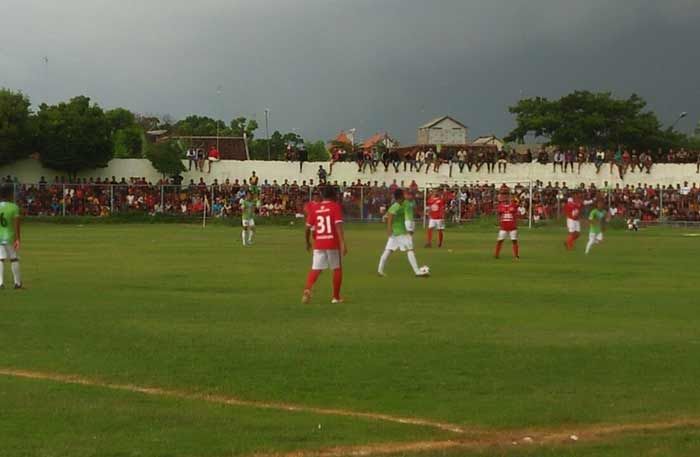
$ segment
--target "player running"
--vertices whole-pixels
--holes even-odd
[[[20,212],[19,208],[15,203],[11,202],[13,190],[10,186],[2,186],[0,189],[0,289],[4,289],[4,268],[5,262],[10,261],[14,282],[14,289],[22,289],[19,259],[17,252],[19,251],[21,242],[20,221]]]
[[[260,201],[255,198],[253,192],[247,191],[243,199],[242,198],[240,204],[242,215],[242,225],[243,229],[241,234],[243,246],[250,246],[254,243],[255,231],[255,225],[254,216],[256,211],[260,206]]]
[[[413,270],[416,277],[429,277],[429,271],[426,266],[419,269],[413,246],[412,234],[407,230],[406,223],[406,209],[407,207],[403,189],[398,189],[394,191],[394,202],[389,209],[386,220],[388,239],[385,249],[380,259],[378,270],[379,276],[385,277],[385,267],[389,257],[394,251],[399,250],[407,253],[408,260]]]
[[[446,204],[445,200],[439,191],[435,189],[427,202],[427,207],[429,211],[429,222],[427,232],[427,239],[425,247],[430,249],[432,246],[433,230],[437,228],[438,234],[438,248],[442,247],[445,227],[445,210]]]
[[[309,212],[307,216],[305,234],[307,251],[312,249],[312,234],[313,236],[313,254],[312,267],[308,274],[305,288],[303,292],[302,303],[306,304],[310,302],[314,285],[323,270],[333,269],[333,294],[331,304],[343,303],[340,293],[342,282],[342,257],[348,254],[344,236],[342,210],[337,201],[335,186],[325,186],[322,191],[323,198],[321,202],[308,206]]]
[[[602,199],[598,199],[595,208],[589,213],[589,240],[586,247],[585,254],[588,255],[594,245],[602,243],[604,238],[603,234],[604,230],[604,224],[609,218],[609,214],[605,207],[605,203]]]
[[[513,260],[519,260],[519,248],[517,224],[517,219],[519,211],[519,207],[515,199],[508,201],[509,195],[506,191],[499,196],[500,203],[497,208],[500,228],[494,255],[495,259],[499,259],[502,246],[505,239],[509,237],[512,243]]]
[[[576,241],[580,236],[581,227],[579,219],[582,207],[582,204],[578,193],[575,193],[573,197],[569,198],[564,208],[567,219],[567,227],[569,234],[564,244],[567,250],[574,250]]]

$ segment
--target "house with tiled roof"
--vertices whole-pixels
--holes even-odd
[[[368,138],[364,141],[362,145],[363,149],[371,149],[380,144],[388,148],[395,148],[400,144],[387,133],[385,132],[383,133],[378,133]]]

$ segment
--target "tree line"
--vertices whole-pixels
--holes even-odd
[[[146,139],[146,132],[164,129],[172,136],[230,136],[247,137],[251,159],[264,160],[268,158],[268,140],[256,138],[256,133],[259,127],[257,121],[238,116],[228,123],[205,116],[191,115],[179,121],[172,121],[168,116],[160,117],[136,114],[124,108],[105,110],[85,96],[78,96],[53,105],[41,104],[36,112],[32,111],[29,97],[22,93],[0,87],[0,165],[5,165],[36,153],[43,166],[72,175],[77,174],[81,170],[105,167],[114,158],[149,158],[160,171],[163,166],[172,171],[182,171],[177,165],[188,145],[181,142],[172,142],[161,145],[150,144]],[[269,155],[272,160],[284,160],[288,144],[300,145],[305,141],[296,133],[274,131],[269,140]],[[323,141],[306,144],[310,160],[328,160],[329,156]]]

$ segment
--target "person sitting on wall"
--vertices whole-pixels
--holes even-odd
[[[217,162],[220,160],[220,153],[218,149],[214,146],[212,146],[209,151],[208,154],[208,173],[212,173],[211,172],[212,163]]]

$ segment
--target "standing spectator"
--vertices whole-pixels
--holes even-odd
[[[426,169],[425,173],[427,174],[429,171],[433,162],[435,159],[435,154],[432,150],[432,148],[429,148],[427,152],[425,154],[425,158],[424,162],[425,162]]]
[[[466,163],[467,163],[467,152],[463,149],[465,148],[461,148],[457,153],[457,161],[460,173],[463,173],[464,168]],[[471,166],[469,166],[469,170],[471,171]]]
[[[208,156],[208,173],[212,173],[211,172],[212,163],[217,162],[220,160],[220,153],[218,149],[214,146],[212,146],[209,151]]]
[[[203,172],[204,170],[205,157],[205,153],[204,149],[200,147],[200,148],[197,149],[197,165],[198,171]]]
[[[507,163],[507,154],[505,150],[501,149],[500,149],[497,154],[498,160],[497,159],[498,168],[498,172],[501,173],[506,173]]]
[[[564,153],[564,172],[565,174],[570,166],[571,169],[572,174],[574,172],[574,168],[575,156],[574,151],[570,149],[567,149]]]
[[[193,164],[197,167],[197,153],[195,149],[193,148],[188,148],[186,152],[186,157],[188,161],[188,170],[191,171],[192,169]]]
[[[497,160],[497,150],[493,148],[489,148],[486,153],[487,167],[487,171],[490,173],[494,173],[495,171],[496,164]]]
[[[564,171],[563,167],[564,165],[564,155],[560,150],[556,150],[554,154],[553,161],[553,172],[556,172],[557,165],[561,169],[559,170]]]
[[[579,147],[578,152],[576,156],[577,166],[577,171],[579,175],[581,172],[582,165],[586,162],[587,156],[586,152],[584,148],[585,147]],[[573,168],[572,171],[573,173]]]
[[[421,149],[420,148],[416,154],[415,159],[416,166],[415,164],[415,170],[416,172],[420,172],[423,165],[425,161],[425,152]]]
[[[325,185],[327,182],[327,173],[325,169],[324,169],[322,165],[320,165],[318,170],[317,175],[319,179],[319,185]]]
[[[408,166],[408,169],[412,172],[414,171],[415,167],[415,152],[414,150],[410,150],[405,153],[403,161],[404,163],[404,172],[406,172]]]
[[[250,192],[254,194],[259,194],[259,190],[258,185],[259,181],[259,177],[257,176],[255,171],[253,171],[251,176],[248,180],[248,181],[250,188]]]
[[[305,147],[304,143],[301,143],[298,148],[299,171],[301,173],[303,170],[303,166],[304,162],[308,161],[308,152]]]

